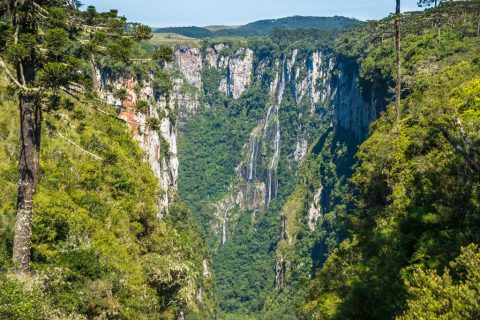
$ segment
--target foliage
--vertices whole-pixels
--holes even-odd
[[[153,59],[163,63],[168,63],[173,61],[173,59],[174,51],[172,47],[168,46],[161,46],[154,52],[153,57]]]
[[[308,102],[297,103],[293,94],[293,84],[289,83],[286,89],[280,113],[282,140],[280,153],[284,156],[279,159],[279,194],[269,210],[254,212],[237,208],[229,212],[227,243],[223,246],[219,245],[218,236],[213,235],[211,229],[218,222],[213,213],[217,210],[215,204],[222,200],[236,187],[239,165],[245,158],[245,146],[251,132],[263,119],[272,98],[265,92],[270,92],[270,85],[280,70],[274,60],[279,59],[289,50],[282,51],[271,39],[255,39],[247,42],[230,40],[226,42],[228,47],[222,51],[221,56],[235,56],[238,49],[246,46],[253,49],[255,64],[264,64],[265,68],[262,76],[253,81],[238,100],[230,99],[218,89],[221,81],[227,74],[226,70],[204,67],[202,73],[203,90],[201,94],[202,104],[208,106],[196,111],[181,128],[182,134],[179,141],[180,174],[179,189],[181,196],[192,210],[196,219],[201,223],[207,236],[208,245],[214,250],[213,265],[216,274],[221,308],[225,312],[225,316],[234,318],[244,314],[250,317],[258,317],[264,307],[269,294],[273,291],[273,286],[276,244],[279,239],[278,228],[280,224],[279,211],[290,195],[297,180],[298,164],[290,159],[295,151],[298,136],[312,142],[318,131],[328,127],[327,118],[323,119],[316,113],[307,115],[306,110],[310,110],[311,106]],[[302,49],[298,59],[306,58],[309,54],[308,49]],[[215,45],[215,41],[205,41],[203,50]],[[318,106],[320,114],[327,106]],[[302,261],[311,261],[308,257],[302,257]]]
[[[148,114],[150,106],[148,101],[146,100],[138,100],[136,103],[135,108],[137,112],[144,114]]]
[[[480,316],[480,312],[478,308],[480,298],[478,285],[480,278],[480,253],[478,249],[478,245],[473,244],[461,249],[461,253],[454,261],[449,264],[450,268],[446,268],[443,275],[439,275],[435,270],[425,270],[419,269],[415,270],[411,278],[407,280],[406,284],[409,295],[408,304],[408,311],[397,319],[401,320],[422,319],[452,319],[456,318],[467,319],[478,319]]]
[[[220,28],[216,30],[211,30],[206,28],[192,27],[173,27],[156,29],[155,32],[162,33],[172,33],[198,39],[207,38],[234,37],[249,37],[266,36],[271,35],[275,29],[287,29],[291,30],[298,29],[316,29],[325,31],[341,29],[348,26],[354,25],[360,22],[354,19],[343,17],[306,17],[296,16],[272,20],[261,20],[237,27],[232,27]]]
[[[355,213],[343,221],[350,237],[329,257],[311,285],[303,311],[306,319],[350,319],[354,318],[387,319],[398,317],[407,319],[472,318],[479,316],[468,307],[475,304],[475,288],[468,285],[467,270],[457,274],[453,265],[441,277],[437,274],[458,257],[465,264],[465,255],[474,256],[472,251],[461,254],[461,247],[480,242],[477,227],[480,213],[478,189],[478,173],[472,165],[469,157],[458,150],[477,148],[479,133],[478,100],[480,96],[478,54],[478,38],[465,37],[464,26],[442,31],[440,36],[428,27],[416,25],[417,29],[408,31],[403,43],[405,85],[402,120],[397,121],[393,109],[389,109],[372,127],[369,139],[361,146],[357,155],[359,162],[352,180],[356,208]],[[336,50],[345,57],[355,57],[360,65],[363,84],[366,88],[392,78],[394,63],[393,51],[386,45],[377,46],[361,42],[372,36],[372,25],[344,34],[338,41]],[[425,15],[426,22],[434,12],[429,11]],[[452,20],[458,18],[453,10]]]
[[[15,212],[17,143],[15,134],[19,127],[14,117],[18,112],[14,101],[7,98],[5,88],[0,89],[0,129],[0,184],[2,191],[0,198],[0,263],[4,266],[0,271],[0,313],[4,319],[95,319],[111,318],[134,319],[174,319],[183,311],[202,318],[210,318],[215,310],[214,288],[210,282],[202,277],[202,261],[206,255],[201,238],[187,211],[179,204],[171,205],[171,218],[158,220],[156,200],[161,191],[141,151],[121,122],[80,103],[75,103],[70,111],[64,108],[46,116],[46,130],[43,136],[42,163],[42,178],[35,200],[33,235],[32,276],[17,280],[8,275],[12,245]],[[197,290],[203,288],[203,304],[197,300]]]

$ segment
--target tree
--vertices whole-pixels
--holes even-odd
[[[165,63],[169,63],[173,61],[174,52],[172,47],[168,46],[160,46],[153,54],[153,59],[157,61],[161,64],[164,65]]]
[[[443,1],[440,0],[419,0],[418,2],[418,6],[421,7],[429,7],[433,5],[436,7]]]
[[[42,100],[53,96],[58,87],[66,84],[74,78],[74,73],[70,72],[72,67],[65,50],[66,38],[66,32],[75,33],[75,29],[68,26],[66,10],[55,11],[51,20],[48,9],[58,5],[66,9],[70,8],[70,3],[55,1],[44,1],[40,4],[33,0],[10,1],[8,7],[8,14],[11,30],[7,38],[7,45],[5,53],[15,70],[15,77],[1,58],[1,65],[4,70],[16,87],[19,99],[20,119],[19,180],[18,185],[17,208],[13,253],[13,259],[17,273],[27,273],[29,269],[31,242],[33,206],[33,199],[39,178],[39,159],[41,140],[42,112]],[[47,57],[42,57],[41,50],[47,50]],[[42,38],[41,29],[47,29],[46,33]],[[48,89],[53,89],[53,93]]]
[[[480,316],[480,311],[478,307],[480,303],[480,299],[478,283],[480,279],[480,252],[477,244],[472,244],[461,249],[461,254],[457,257],[455,261],[451,262],[449,268],[445,268],[443,275],[439,275],[435,270],[428,270],[416,269],[413,276],[406,283],[410,298],[408,301],[408,310],[397,320],[430,319],[453,319],[457,318],[466,319],[478,319]]]
[[[126,63],[130,62],[132,50],[135,42],[145,41],[151,39],[152,35],[152,31],[151,27],[137,23],[130,23],[123,17],[118,17],[118,10],[111,10],[105,13],[99,13],[94,6],[89,6],[85,12],[81,12],[81,20],[84,29],[89,36],[89,40],[81,40],[83,46],[82,51],[84,57],[90,60],[92,71],[92,80],[94,92],[100,90],[97,75],[98,69],[97,60],[97,56],[105,56],[111,58],[116,61],[120,61]]]
[[[138,24],[134,24],[131,33],[132,38],[136,41],[141,41],[150,40],[152,37],[152,31],[151,27],[144,25]]]
[[[84,30],[95,35],[85,42],[85,46],[96,47],[108,32],[110,37],[117,37],[116,43],[122,50],[113,57],[121,59],[129,55],[127,50],[132,48],[132,44],[123,39],[140,38],[140,36],[125,35],[126,23],[125,18],[117,18],[117,13],[112,11],[98,15],[92,6],[85,13],[78,10],[79,1],[73,0],[12,0],[5,6],[0,6],[9,28],[1,33],[6,45],[0,49],[0,67],[8,77],[15,89],[18,96],[20,113],[20,134],[19,173],[16,221],[15,225],[13,255],[14,268],[17,273],[28,273],[30,258],[34,196],[39,180],[39,162],[43,113],[53,105],[57,107],[61,101],[59,93],[62,89],[72,94],[88,86],[88,75],[83,72],[81,67],[83,55],[79,54],[75,47]],[[142,39],[146,37],[147,28],[141,28]],[[14,72],[10,71],[9,65],[13,66]]]
[[[397,118],[399,119],[401,116],[401,88],[402,84],[401,77],[401,32],[400,28],[401,28],[400,24],[401,16],[401,0],[396,0],[395,24],[395,35],[396,57],[397,70],[396,91],[396,98]]]
[[[120,88],[114,92],[114,97],[120,101],[123,107],[123,104],[129,97],[127,90],[124,88]]]

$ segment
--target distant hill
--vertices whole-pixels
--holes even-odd
[[[309,29],[332,30],[341,29],[348,26],[361,23],[359,20],[340,16],[328,17],[311,17],[295,16],[278,19],[262,20],[236,27],[223,26],[205,27],[172,27],[155,29],[159,33],[173,33],[193,38],[212,38],[224,36],[239,36],[246,37],[270,35],[274,29]]]
[[[189,27],[175,27],[159,28],[155,30],[156,33],[169,34],[176,34],[184,36],[191,38],[196,38],[198,39],[210,37],[215,37],[215,33],[206,28],[196,27],[193,26]]]

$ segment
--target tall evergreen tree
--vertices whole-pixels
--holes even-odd
[[[441,0],[419,0],[418,2],[418,6],[421,7],[429,7],[433,5],[435,7],[437,7],[441,2]]]
[[[396,0],[395,24],[395,35],[396,57],[397,70],[396,91],[396,99],[397,117],[400,118],[401,116],[401,89],[402,85],[401,74],[401,32],[400,27],[401,21],[401,0]]]

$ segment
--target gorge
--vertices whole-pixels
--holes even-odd
[[[441,1],[432,9],[402,14],[402,53],[401,110],[396,104],[395,16],[368,22],[342,17],[298,17],[260,21],[238,27],[168,28],[153,30],[149,27],[129,22],[115,10],[106,13],[48,2],[37,23],[35,42],[27,34],[14,41],[16,17],[0,2],[0,60],[3,74],[0,78],[0,205],[0,319],[240,319],[477,319],[478,315],[480,188],[479,182],[480,118],[480,1]],[[23,146],[17,142],[24,95],[35,95],[42,125],[39,171],[31,228],[31,259],[26,273],[18,273],[13,259],[17,208],[18,158]],[[27,85],[14,77],[11,70],[35,56],[38,77]],[[27,60],[26,46],[36,47]]]

